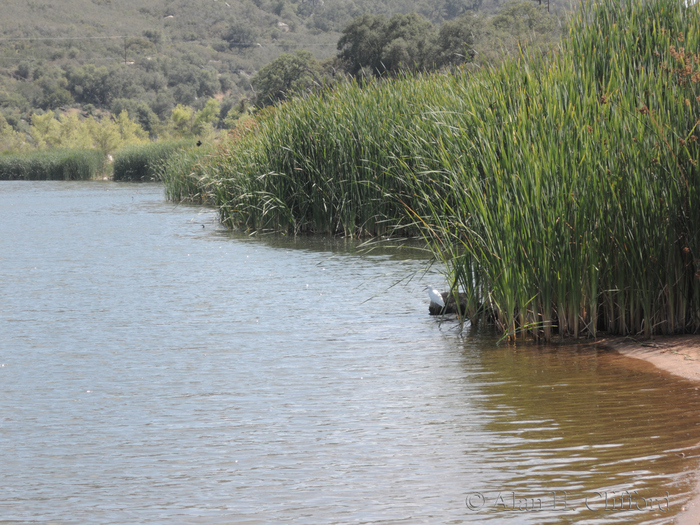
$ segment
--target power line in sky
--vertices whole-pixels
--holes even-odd
[[[82,37],[0,37],[0,41],[11,41],[52,40],[84,40],[107,39],[117,39],[130,38],[125,36],[122,35],[118,36],[110,36]]]
[[[144,38],[140,36],[115,35],[115,36],[83,37],[0,37],[0,41],[31,41],[54,40],[88,40],[111,39],[123,39]],[[285,41],[276,43],[242,42],[237,42],[229,43],[230,45],[242,47],[278,47],[291,46],[314,47],[326,47],[330,46],[335,47],[337,43],[303,43]],[[227,42],[224,40],[197,40],[175,39],[168,40],[175,43],[188,42],[195,42],[205,44]]]

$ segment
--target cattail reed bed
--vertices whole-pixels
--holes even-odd
[[[507,335],[549,341],[559,337],[595,336],[601,331],[617,334],[697,333],[700,328],[700,176],[698,171],[700,102],[700,12],[676,0],[606,0],[581,5],[560,48],[546,52],[523,49],[520,55],[481,71],[426,75],[366,85],[347,84],[318,96],[303,97],[261,114],[217,153],[187,172],[191,191],[177,196],[217,204],[225,224],[246,228],[376,235],[394,231],[421,232],[447,268],[452,293],[462,292],[469,313],[485,312]]]
[[[0,180],[90,180],[102,175],[105,169],[105,158],[101,152],[94,150],[59,149],[28,153],[0,155]]]
[[[142,145],[131,145],[117,152],[114,157],[113,176],[114,181],[130,181],[147,182],[158,181],[162,172],[161,167],[162,163],[179,150],[188,146],[193,145],[193,141],[174,141],[170,142],[161,142]]]

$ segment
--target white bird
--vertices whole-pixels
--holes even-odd
[[[427,290],[430,298],[431,302],[439,306],[440,307],[444,307],[445,305],[443,298],[440,292],[430,286],[428,286],[423,290]]]

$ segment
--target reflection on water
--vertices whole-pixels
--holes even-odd
[[[0,184],[0,220],[3,230],[0,264],[0,441],[0,522],[115,523],[669,523],[691,491],[700,433],[698,387],[644,365],[589,347],[496,346],[493,334],[475,331],[462,339],[451,324],[428,317],[424,284],[441,284],[433,272],[418,282],[426,262],[417,250],[362,253],[352,240],[253,238],[218,230],[215,212],[165,203],[160,186],[105,183],[5,183]],[[531,512],[532,498],[542,498],[543,511]],[[594,492],[608,493],[614,512]]]

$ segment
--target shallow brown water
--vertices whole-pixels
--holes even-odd
[[[442,282],[432,270],[421,279],[426,262],[417,251],[360,253],[351,240],[252,238],[219,230],[211,210],[167,204],[159,186],[106,183],[6,183],[0,183],[0,448],[0,523],[671,523],[693,486],[700,435],[700,397],[697,385],[670,377],[643,363],[585,347],[498,346],[492,332],[472,330],[460,338],[452,322],[439,323],[428,315],[423,286]],[[532,510],[532,499],[542,499],[542,510]]]

